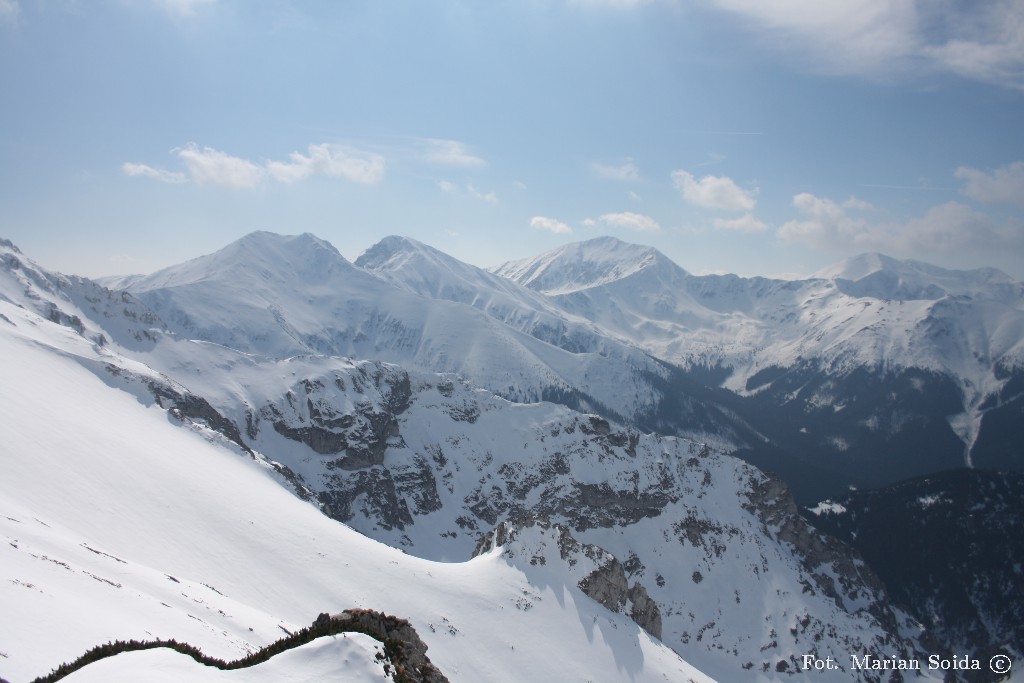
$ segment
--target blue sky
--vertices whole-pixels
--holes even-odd
[[[693,273],[807,274],[854,253],[877,251],[952,267],[995,266],[1024,279],[1024,4],[1014,0],[593,0],[289,2],[282,0],[0,0],[0,233],[49,268],[91,276],[148,271],[219,248],[251,230],[317,233],[352,259],[386,234],[408,235],[477,265],[488,266],[602,234],[657,247]]]

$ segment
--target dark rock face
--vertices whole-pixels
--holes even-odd
[[[857,548],[881,579],[892,597],[926,626],[937,649],[950,654],[969,654],[986,660],[999,652],[1024,656],[1024,598],[1019,591],[1024,555],[1024,474],[958,470],[912,480],[873,491],[855,492],[834,500],[834,505],[821,507],[820,514],[804,514],[814,525]]]
[[[360,400],[350,411],[340,410],[325,393],[326,385],[322,380],[304,380],[297,385],[298,391],[289,391],[280,402],[266,404],[259,412],[255,421],[250,419],[249,430],[255,433],[259,421],[269,421],[276,432],[285,438],[303,443],[320,455],[339,455],[343,456],[329,462],[328,467],[351,471],[364,469],[382,464],[390,439],[401,438],[397,417],[408,408],[411,397],[411,385],[407,373],[375,364],[371,370],[360,368],[348,378],[357,393],[364,393],[371,385],[380,398]],[[340,377],[335,377],[337,389],[345,391],[345,381]],[[303,393],[306,401],[298,398]]]
[[[649,596],[644,586],[638,583],[634,583],[627,594],[630,617],[646,631],[656,638],[661,639],[662,635],[662,623],[660,611],[657,605]]]
[[[401,497],[391,472],[386,468],[377,467],[354,472],[347,476],[329,475],[325,478],[326,489],[320,492],[319,497],[324,512],[332,518],[344,521],[351,519],[356,515],[376,521],[384,529],[404,529],[406,525],[413,523],[413,519],[405,499]]]
[[[240,432],[234,423],[226,418],[207,401],[201,397],[185,391],[180,391],[169,384],[150,380],[146,386],[159,406],[166,409],[179,419],[187,419],[204,423],[212,429],[222,434],[252,456],[252,451],[243,440]]]
[[[747,495],[749,508],[769,529],[773,529],[778,539],[793,546],[797,551],[804,567],[815,581],[816,588],[835,600],[838,605],[845,608],[844,601],[857,602],[869,598],[872,594],[885,596],[882,583],[865,565],[863,560],[847,546],[817,532],[800,514],[788,489],[781,480],[768,475],[762,481],[753,482]],[[890,632],[897,632],[897,618],[885,601],[872,601],[870,610]],[[833,572],[838,576],[839,586],[832,576]]]
[[[448,679],[432,664],[426,654],[428,647],[421,639],[413,626],[406,620],[371,610],[359,609],[352,609],[333,616],[321,615],[321,619],[325,618],[370,635],[385,643],[387,653],[397,670],[395,680],[410,683],[448,683]]]

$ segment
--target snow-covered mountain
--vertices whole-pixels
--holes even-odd
[[[220,657],[235,658],[322,613],[363,606],[408,618],[427,644],[431,660],[452,680],[605,679],[610,671],[633,680],[783,680],[805,654],[840,657],[852,650],[879,655],[917,652],[917,625],[890,607],[884,592],[858,557],[807,527],[781,483],[703,443],[647,434],[550,403],[514,404],[461,378],[373,361],[314,354],[277,358],[178,335],[136,299],[127,313],[79,304],[78,289],[96,287],[97,302],[118,299],[96,285],[48,273],[21,255],[0,271],[5,299],[0,302],[0,354],[11,366],[0,393],[7,422],[0,503],[5,536],[3,601],[10,609],[0,632],[12,681],[27,680],[109,638],[176,637]],[[125,345],[102,332],[106,313],[155,324]],[[333,644],[295,653],[297,666],[315,668]],[[846,669],[840,680],[878,680],[874,673]],[[347,654],[365,663],[373,645],[357,644]],[[107,663],[131,672],[147,658]],[[339,524],[340,518],[385,546]],[[175,275],[188,288],[187,268]]]
[[[964,464],[1021,468],[1024,463],[1004,445],[1021,434],[1007,425],[1021,410],[1018,386],[1024,373],[1024,285],[995,270],[951,271],[912,261],[898,261],[875,253],[855,257],[802,281],[690,275],[653,249],[600,238],[494,268],[495,272],[547,295],[571,314],[590,319],[620,338],[729,390],[737,400],[727,403],[788,456],[755,456],[778,470],[799,470],[801,458],[814,461],[861,484],[877,484]]]
[[[422,266],[403,269],[401,260],[391,257],[389,271],[405,274],[403,282],[348,263],[333,246],[309,234],[288,237],[255,232],[217,252],[133,281],[127,290],[151,308],[174,334],[276,359],[309,353],[385,360],[433,371],[456,372],[480,386],[513,400],[553,399],[630,422],[655,413],[664,399],[665,367],[641,349],[599,336],[587,323],[555,317],[555,306],[542,304],[541,297],[492,275],[431,252]],[[726,417],[703,405],[690,407],[700,412],[703,420],[674,418],[673,430],[726,445],[740,439]],[[385,260],[386,242],[366,257],[366,264]],[[479,300],[466,301],[460,294],[475,284],[481,285]],[[432,298],[439,292],[449,293],[451,298]],[[418,254],[427,255],[428,250],[416,244]]]
[[[654,250],[605,239],[568,247],[528,265],[488,273],[404,238],[388,238],[351,264],[322,239],[254,233],[219,252],[129,282],[129,292],[49,272],[6,242],[0,244],[0,354],[12,367],[0,392],[6,417],[0,519],[7,536],[3,601],[21,616],[0,631],[15,681],[26,680],[108,638],[176,637],[231,659],[325,613],[357,606],[407,617],[429,647],[429,657],[451,680],[606,679],[609,670],[632,680],[783,680],[797,672],[806,653],[848,663],[850,654],[922,656],[920,626],[891,603],[883,586],[857,553],[808,527],[783,482],[728,454],[739,446],[748,461],[795,467],[783,475],[808,476],[802,458],[823,460],[822,474],[882,462],[881,479],[963,460],[962,424],[964,376],[943,365],[858,362],[921,335],[902,311],[878,319],[873,308],[901,303],[867,296],[898,266],[896,294],[925,293],[950,310],[948,337],[979,320],[994,362],[978,412],[998,428],[977,427],[972,455],[995,452],[1014,464],[1015,413],[1023,404],[1017,360],[1020,286],[992,271],[965,275],[867,256],[823,277],[800,282],[690,275]],[[332,651],[365,663],[366,681],[380,674],[371,643],[325,644],[292,653],[297,666],[313,672]],[[835,680],[883,681],[877,673],[845,666]],[[875,322],[867,332],[842,316],[854,309]],[[821,340],[795,336],[802,322],[820,324]],[[816,353],[779,366],[787,345]],[[931,357],[955,356],[956,344],[936,343]],[[121,655],[107,666],[134,671]]]

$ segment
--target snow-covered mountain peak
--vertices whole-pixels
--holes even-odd
[[[403,256],[407,257],[412,254],[419,253],[427,253],[432,256],[436,255],[447,256],[429,246],[407,237],[396,235],[391,235],[385,237],[369,248],[355,260],[355,265],[370,270],[377,270],[384,267],[395,258]]]
[[[21,252],[19,248],[9,240],[4,238],[0,238],[0,247],[7,249],[14,252],[14,253],[21,254]]]
[[[845,260],[816,272],[814,278],[833,280],[841,291],[849,296],[891,300],[935,300],[948,295],[960,295],[975,296],[985,293],[991,294],[994,288],[1013,285],[1015,281],[1003,272],[993,268],[985,268],[970,270],[952,270],[913,260],[900,260],[878,253],[863,253]]]
[[[482,289],[492,289],[500,279],[481,269],[463,262],[435,248],[410,238],[401,236],[388,236],[368,249],[356,259],[355,265],[378,275],[408,290],[425,295],[451,299],[451,296],[439,296],[441,291],[454,288],[464,290],[466,294],[474,293]],[[453,298],[460,301],[462,296]]]
[[[130,284],[133,291],[141,292],[161,288],[183,286],[199,282],[233,280],[243,275],[250,277],[254,275],[263,282],[290,283],[294,282],[309,283],[321,282],[334,275],[351,271],[353,266],[328,242],[308,233],[297,235],[283,235],[260,231],[246,235],[218,251],[157,271]]]
[[[652,268],[668,271],[677,276],[687,276],[685,271],[653,247],[630,244],[608,235],[585,241],[569,244],[550,251],[534,258],[508,262],[492,269],[494,273],[504,276],[532,289],[551,295],[573,292],[608,284]]]

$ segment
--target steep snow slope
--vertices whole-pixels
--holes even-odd
[[[635,680],[709,680],[625,617],[605,609],[570,583],[541,583],[494,551],[462,564],[439,564],[411,557],[364,537],[330,519],[278,486],[269,468],[215,433],[104,384],[107,364],[133,365],[75,332],[7,302],[0,302],[0,353],[6,368],[0,389],[0,412],[5,416],[0,481],[0,573],[0,598],[5,614],[0,623],[4,676],[20,683],[80,654],[89,646],[114,638],[174,637],[197,644],[215,656],[232,658],[281,635],[281,626],[292,630],[322,611],[335,612],[354,606],[369,607],[408,617],[430,647],[429,657],[452,681],[605,679],[608,675]],[[312,676],[319,658],[300,652],[301,675]],[[104,665],[131,674],[143,663],[118,659]],[[530,610],[515,608],[525,594],[534,596]]]

